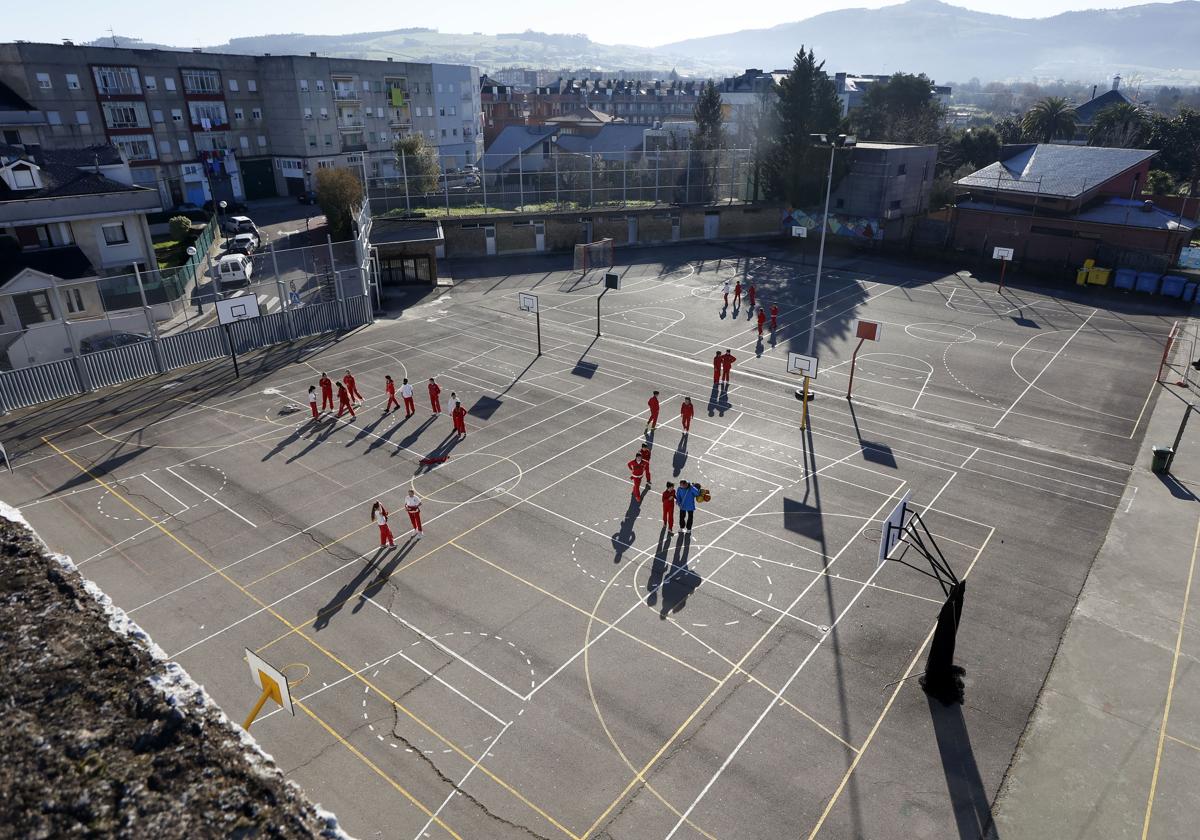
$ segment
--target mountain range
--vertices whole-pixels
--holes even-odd
[[[843,9],[791,23],[672,42],[654,48],[596,43],[584,36],[538,33],[458,34],[426,29],[404,29],[336,35],[279,34],[233,38],[228,43],[205,46],[208,51],[248,54],[318,54],[331,56],[474,64],[487,71],[513,66],[550,69],[649,70],[704,77],[730,75],[750,66],[765,69],[788,68],[801,45],[812,48],[829,71],[844,70],[857,73],[922,72],[941,82],[1032,80],[1102,81],[1119,72],[1128,83],[1200,85],[1200,0],[1147,4],[1119,9],[1070,12],[1035,20],[976,12],[934,0],[913,0],[878,9]],[[173,49],[186,49],[117,36],[121,46]],[[102,38],[91,43],[108,47],[114,39]]]

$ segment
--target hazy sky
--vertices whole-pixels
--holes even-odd
[[[598,42],[651,46],[691,37],[772,26],[840,8],[874,8],[894,4],[885,0],[791,0],[758,0],[744,6],[723,0],[658,0],[604,0],[598,3],[573,0],[452,0],[446,4],[404,0],[358,0],[344,5],[323,0],[293,0],[277,4],[247,3],[242,0],[207,0],[201,3],[135,3],[113,6],[88,0],[53,0],[49,7],[30,2],[6,4],[0,41],[23,40],[57,42],[64,38],[87,40],[105,35],[110,27],[118,34],[178,46],[203,46],[226,42],[230,36],[276,33],[340,34],[421,26],[448,32],[511,32],[532,29],[548,32],[581,33]],[[1109,8],[1137,5],[1139,0],[957,0],[953,4],[981,11],[1024,17],[1045,17],[1064,11],[1098,7]]]

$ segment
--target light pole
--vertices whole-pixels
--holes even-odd
[[[814,294],[806,356],[813,354],[821,278],[823,266],[823,258],[828,222],[834,159],[837,148],[850,148],[857,144],[855,136],[839,135],[832,139],[826,134],[809,135],[819,143],[830,145],[830,157],[825,198],[817,267],[814,284]]]
[[[221,237],[223,243],[226,239],[226,238],[221,217],[221,211],[225,210],[228,206],[226,200],[222,200],[217,203],[217,214],[218,231]]]

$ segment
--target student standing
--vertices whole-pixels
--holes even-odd
[[[631,478],[633,486],[632,495],[640,501],[641,496],[640,489],[641,482],[646,470],[646,466],[639,452],[634,459],[628,462],[627,466],[630,471]]]
[[[764,327],[766,319],[766,314],[763,308],[759,306],[757,317],[758,336],[762,337],[764,331]]]
[[[420,512],[422,501],[417,495],[414,488],[410,487],[408,494],[404,500],[406,512],[408,513],[416,538],[420,540],[423,536],[423,531]]]
[[[694,407],[689,396],[684,398],[680,408],[681,423],[683,431],[686,436],[690,431],[690,426],[694,413]]]
[[[676,497],[676,489],[673,482],[668,482],[666,485],[661,497],[663,506],[663,521],[668,533],[674,533],[674,513]]]
[[[702,491],[699,484],[692,484],[682,479],[676,493],[676,500],[680,513],[680,533],[690,533],[692,529],[696,500],[700,496]]]
[[[363,398],[357,389],[355,379],[348,369],[343,378],[343,383],[345,384],[349,397],[360,404],[364,402]]]
[[[338,395],[338,411],[336,416],[340,418],[343,414],[348,411],[352,419],[356,417],[354,410],[351,404],[350,398],[347,390],[341,382],[337,383]]]
[[[730,282],[727,278],[723,284],[723,291],[724,305],[727,309],[729,305],[729,297],[732,287]]]
[[[385,375],[385,391],[388,397],[388,400],[384,410],[385,414],[394,406],[398,409],[400,405],[396,398],[396,387],[394,381],[390,375]]]
[[[325,410],[327,407],[330,411],[334,409],[333,388],[332,382],[325,372],[322,372],[319,382],[322,398],[321,409]]]
[[[313,419],[317,419],[319,415],[317,405],[318,401],[317,390],[317,386],[310,386],[308,390],[308,401]]]
[[[770,309],[770,330],[773,334],[777,329],[778,306],[773,302]]]
[[[756,287],[752,282],[748,286],[748,304],[750,309],[753,310],[756,304]]]
[[[371,511],[371,519],[379,526],[380,532],[380,547],[391,546],[395,547],[394,537],[388,523],[388,512],[381,502],[377,500],[374,504]]]
[[[649,415],[644,434],[649,435],[652,431],[656,429],[660,409],[660,405],[658,397],[660,391],[654,390],[648,401]]]
[[[415,413],[414,390],[407,378],[404,378],[400,390],[401,396],[403,400],[406,413],[405,418],[412,417]]]
[[[454,408],[452,411],[452,417],[454,428],[460,437],[465,437],[467,433],[466,431],[465,422],[466,411],[461,402],[456,400]]]
[[[728,384],[732,366],[736,359],[732,354],[728,348],[721,357],[721,380],[724,384]]]
[[[734,299],[735,307],[739,305],[741,300],[742,292],[742,285],[740,279],[735,283],[734,290]]]
[[[433,377],[430,377],[428,384],[429,397],[433,414],[437,415],[441,414],[440,398],[441,388],[435,381]]]
[[[649,490],[652,483],[651,470],[651,448],[643,443],[638,454],[642,458],[645,470],[646,485]]]
[[[713,359],[713,380],[714,384],[720,382],[723,366],[723,357],[721,351],[717,350]]]

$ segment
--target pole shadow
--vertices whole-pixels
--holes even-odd
[[[981,778],[960,704],[944,705],[934,698],[926,696],[927,701],[960,840],[978,840],[985,837],[989,840],[1000,840],[992,817],[987,790]]]

